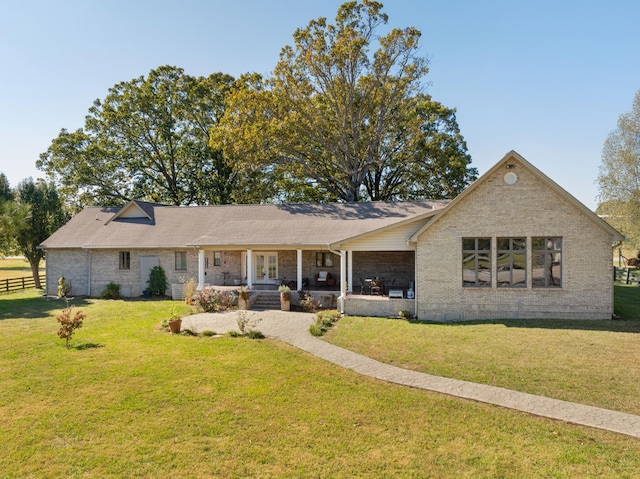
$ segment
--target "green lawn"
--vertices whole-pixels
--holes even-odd
[[[65,349],[56,334],[55,314],[65,305],[63,301],[43,300],[33,292],[0,295],[0,444],[0,478],[57,477],[99,478],[246,477],[329,477],[540,478],[633,478],[640,468],[639,440],[553,421],[495,407],[372,380],[330,364],[278,341],[174,336],[158,331],[158,326],[175,304],[185,312],[186,306],[170,301],[111,301],[89,300],[78,303],[89,316],[72,341],[73,348]],[[402,324],[415,335],[432,327],[387,320],[388,330]],[[334,340],[358,322],[351,318],[335,328]],[[461,344],[449,344],[450,349],[461,347],[473,336],[470,332]],[[575,330],[555,329],[562,336]],[[361,332],[366,339],[371,328],[363,327]],[[528,328],[533,334],[546,329]]]
[[[29,263],[23,258],[0,258],[0,280],[11,278],[30,276],[32,275],[31,269]],[[45,263],[41,263],[40,271],[43,275],[45,272]]]
[[[590,321],[548,320],[512,320],[467,322],[450,324],[432,323],[415,323],[389,319],[352,317],[344,318],[326,337],[327,341],[390,364],[437,375],[498,386],[525,392],[627,412],[640,415],[640,294],[638,286],[616,286],[616,312],[626,320]]]

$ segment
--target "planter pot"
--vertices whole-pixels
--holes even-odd
[[[180,332],[181,328],[182,321],[181,319],[177,319],[177,320],[170,321],[168,322],[170,330],[170,332],[175,334]]]
[[[249,302],[248,298],[246,299],[241,296],[238,299],[238,309],[243,310],[248,310],[249,308]]]
[[[287,300],[281,298],[281,310],[284,311],[290,311],[290,301],[289,299],[285,299]]]

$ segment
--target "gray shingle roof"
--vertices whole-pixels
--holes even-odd
[[[150,218],[118,217],[119,208],[88,207],[73,217],[69,222],[41,244],[44,249],[63,248],[177,248],[189,246],[314,246],[334,243],[399,224],[431,216],[444,207],[449,201],[431,201],[273,205],[237,205],[180,207],[141,202],[135,202]]]

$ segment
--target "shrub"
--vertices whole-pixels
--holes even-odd
[[[404,310],[400,311],[399,312],[399,317],[403,319],[407,319],[407,320],[412,318],[412,313],[408,311]]]
[[[183,285],[183,299],[186,304],[193,304],[193,298],[197,291],[197,283],[196,279],[192,277],[188,279],[184,278],[181,278],[180,281]]]
[[[70,293],[71,289],[70,283],[67,281],[65,277],[61,276],[58,280],[58,297],[63,298],[63,297],[67,297]]]
[[[237,303],[237,297],[235,292],[231,291],[218,291],[210,287],[208,287],[195,292],[192,298],[193,305],[203,312],[218,311],[225,310]]]
[[[217,334],[213,331],[209,330],[205,330],[201,332],[201,336],[208,337],[214,336]]]
[[[342,315],[337,311],[322,311],[316,314],[316,322],[310,326],[309,330],[312,335],[317,336],[321,336],[325,334]]]
[[[111,282],[106,287],[104,291],[102,292],[101,297],[103,299],[119,299],[120,297],[120,285],[115,283]]]
[[[320,305],[319,302],[315,301],[312,295],[307,291],[301,290],[297,292],[299,296],[301,309],[305,312],[314,312],[318,310]]]
[[[167,284],[166,275],[164,269],[160,266],[156,266],[152,268],[148,282],[150,291],[152,295],[157,296],[164,296],[167,288]]]
[[[315,336],[319,337],[323,335],[325,331],[321,329],[318,325],[314,323],[314,324],[311,325],[309,330],[312,335]]]
[[[73,306],[63,309],[56,317],[57,322],[60,324],[60,328],[57,334],[61,338],[66,340],[65,348],[69,348],[69,342],[75,330],[82,327],[82,323],[86,316],[81,310],[77,310],[72,317]]]
[[[250,338],[251,339],[264,339],[265,337],[263,333],[257,330],[250,330],[246,333],[246,337]]]

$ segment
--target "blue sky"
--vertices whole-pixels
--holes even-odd
[[[389,16],[389,27],[415,26],[423,33],[421,53],[430,59],[427,91],[439,102],[457,109],[457,118],[475,166],[482,174],[513,148],[590,208],[596,208],[598,170],[603,143],[620,114],[630,110],[635,93],[640,87],[640,2],[633,0],[612,1],[566,0],[506,1],[386,0],[384,10]],[[63,127],[72,130],[82,127],[88,109],[96,98],[104,98],[112,85],[143,75],[162,65],[176,65],[192,75],[206,75],[218,71],[237,76],[247,71],[270,74],[284,45],[291,44],[294,30],[321,16],[333,19],[342,1],[326,0],[184,0],[172,2],[160,0],[58,1],[27,0],[3,2],[0,24],[0,171],[6,174],[12,186],[27,177],[42,176],[34,164]]]

